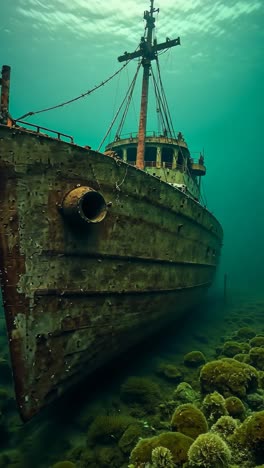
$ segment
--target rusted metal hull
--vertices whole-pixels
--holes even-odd
[[[212,282],[220,253],[223,231],[217,220],[198,203],[167,184],[123,162],[96,152],[25,130],[0,126],[0,261],[2,289],[17,399],[22,419],[27,420],[85,374],[90,372],[157,329],[173,317],[177,317],[191,306],[199,302]],[[108,205],[106,217],[100,223],[81,225],[69,224],[62,213],[62,202],[67,194],[79,186],[87,186],[101,193]]]

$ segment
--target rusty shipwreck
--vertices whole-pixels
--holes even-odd
[[[12,119],[8,110],[10,68],[3,65],[1,82],[0,139],[0,260],[2,292],[17,401],[21,417],[26,421],[83,376],[144,338],[200,301],[212,283],[219,259],[223,235],[221,226],[215,217],[203,206],[200,196],[200,180],[206,171],[203,155],[194,160],[181,133],[174,135],[168,119],[163,121],[162,133],[146,133],[148,91],[151,61],[157,62],[160,51],[179,45],[179,38],[159,44],[152,35],[155,24],[153,0],[149,11],[145,11],[146,31],[136,51],[119,57],[121,63],[137,58],[144,72],[138,133],[123,137],[118,134],[112,143],[108,144],[104,153],[76,145],[64,135]]]

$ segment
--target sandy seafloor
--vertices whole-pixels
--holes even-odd
[[[211,294],[203,305],[189,313],[180,322],[176,322],[149,339],[139,347],[122,356],[111,365],[85,380],[75,391],[47,409],[40,415],[27,424],[22,423],[17,413],[13,394],[4,319],[1,315],[0,356],[0,404],[1,412],[0,435],[0,467],[43,468],[104,467],[123,468],[128,466],[130,452],[139,439],[171,431],[171,416],[182,401],[175,401],[175,390],[181,381],[189,383],[198,396],[198,407],[203,410],[199,376],[203,364],[192,368],[184,362],[184,356],[191,351],[199,351],[203,353],[207,362],[231,356],[223,356],[223,346],[226,341],[236,341],[245,344],[245,354],[249,357],[250,341],[256,335],[264,335],[264,294],[229,293],[226,303],[221,295]],[[237,423],[257,413],[263,416],[263,448],[264,446],[264,392],[260,385],[241,399],[245,407],[246,414]],[[230,458],[225,466],[254,467],[264,465],[264,450],[254,447],[253,452],[247,459],[240,460]],[[132,395],[125,392],[130,377],[141,377],[143,386],[150,385],[148,397],[141,392]],[[135,436],[125,439],[124,434],[130,424],[136,428]],[[240,328],[247,328],[249,335],[239,339],[237,333]],[[257,362],[257,371],[264,371],[264,357]],[[212,461],[205,466],[217,466],[216,462]],[[137,463],[133,466],[155,466]],[[176,463],[168,466],[184,466]],[[211,425],[209,420],[208,432]]]

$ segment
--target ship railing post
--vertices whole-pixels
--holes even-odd
[[[10,66],[6,65],[3,65],[2,70],[2,77],[0,82],[1,84],[1,93],[0,114],[0,123],[6,125],[10,125],[11,121],[9,117],[9,100],[10,80],[10,76],[11,70]]]

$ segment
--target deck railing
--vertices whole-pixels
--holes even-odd
[[[34,124],[29,123],[21,120],[14,120],[15,124],[21,124],[26,127],[28,127],[26,126],[32,127],[36,130],[33,130],[38,133],[43,133],[42,131],[57,135],[57,139],[61,141],[61,137],[65,138],[70,140],[71,143],[74,143],[73,137],[69,135],[44,127]]]

